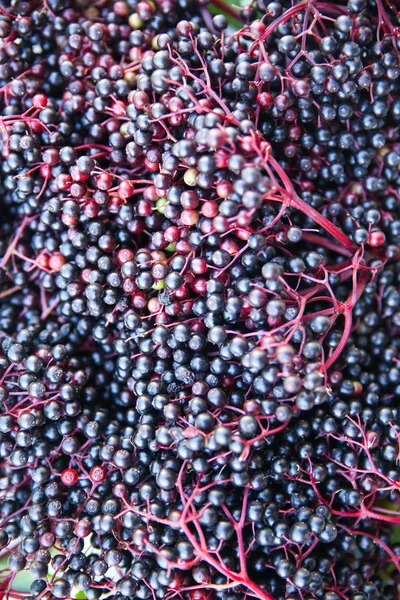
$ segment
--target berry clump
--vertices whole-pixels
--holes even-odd
[[[213,0],[237,25],[236,29],[201,0],[9,1],[0,6],[0,504],[0,593],[8,599],[164,600],[392,600],[397,596],[400,573],[400,548],[393,535],[400,522],[400,21],[397,10],[384,0],[254,2],[240,11]]]

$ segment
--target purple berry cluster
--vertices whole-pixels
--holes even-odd
[[[395,600],[400,582],[400,544],[395,541],[400,519],[400,14],[388,0],[303,0],[255,1],[243,10],[224,7],[238,27],[201,0],[5,0],[0,8],[0,597],[8,600],[250,600]],[[30,584],[21,590],[21,572]]]

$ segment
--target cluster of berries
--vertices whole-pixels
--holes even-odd
[[[237,27],[195,0],[43,0],[12,0],[0,4],[0,556],[0,595],[10,599],[166,600],[393,600],[400,581],[400,545],[392,540],[400,519],[400,17],[386,0],[256,2],[240,12],[226,6]],[[21,571],[31,578],[26,591],[20,587]]]

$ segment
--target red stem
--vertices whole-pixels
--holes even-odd
[[[325,370],[329,369],[340,356],[343,351],[346,344],[351,333],[352,325],[353,321],[352,316],[352,310],[365,289],[368,281],[368,274],[366,271],[362,271],[358,282],[345,303],[344,314],[343,312],[345,324],[342,337],[338,345],[332,354],[325,363]],[[357,272],[356,270],[355,275],[356,277]]]
[[[185,523],[181,523],[182,529],[197,553],[197,555],[210,565],[229,579],[233,580],[238,585],[243,585],[253,592],[259,600],[275,600],[272,595],[264,590],[254,582],[246,575],[239,573],[232,572],[219,561],[213,557],[208,551],[203,550],[203,549]]]
[[[348,257],[352,256],[352,252],[346,247],[344,248],[340,245],[335,243],[335,242],[320,235],[307,232],[303,232],[302,237],[303,240],[320,246],[337,253],[342,255]]]
[[[0,267],[4,268],[12,255],[27,225],[38,217],[36,216],[32,217],[24,217],[24,218],[12,242],[9,246],[6,253],[3,258],[1,262]]]
[[[351,309],[344,312],[344,321],[345,321],[343,333],[340,341],[338,345],[334,351],[324,364],[325,372],[329,369],[340,356],[344,348],[351,333],[352,325],[352,313]]]
[[[315,209],[300,198],[296,194],[289,178],[277,161],[270,155],[268,160],[281,179],[289,196],[289,204],[293,206],[298,210],[309,217],[324,229],[333,237],[341,243],[348,249],[353,252],[357,249],[356,245],[337,227]],[[280,201],[277,197],[269,198],[267,193],[264,198],[279,201]]]

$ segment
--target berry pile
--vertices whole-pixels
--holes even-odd
[[[386,0],[256,2],[240,12],[226,8],[240,23],[235,32],[222,14],[212,16],[204,2],[192,0],[42,0],[11,0],[0,5],[0,334],[0,596],[8,599],[169,600],[394,600],[400,580],[400,546],[393,537],[400,520],[400,16]],[[30,590],[20,591],[20,572],[30,572]]]

